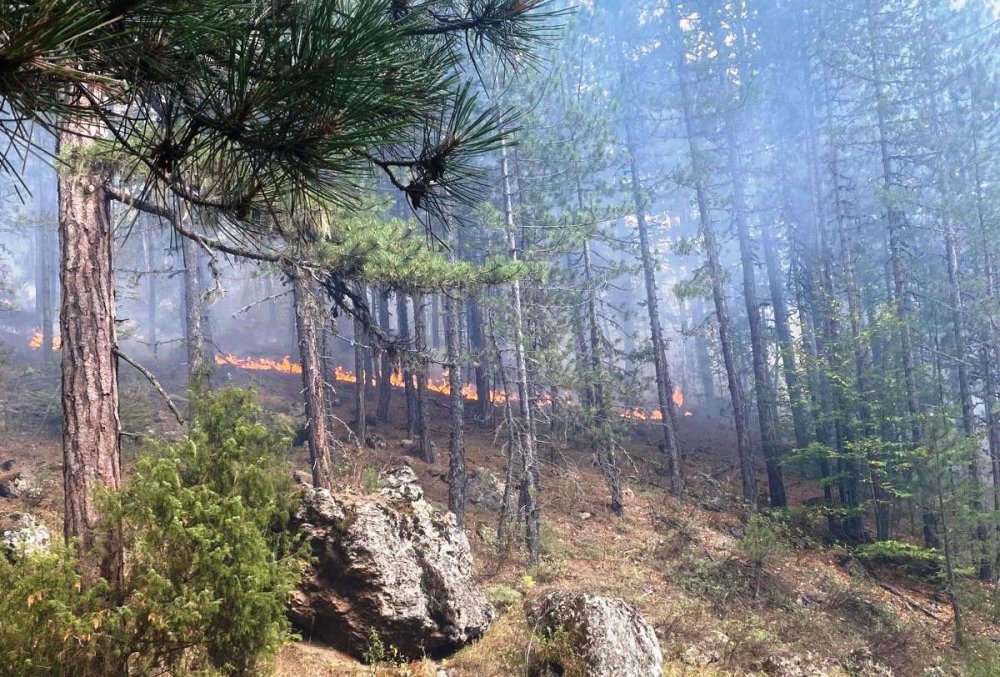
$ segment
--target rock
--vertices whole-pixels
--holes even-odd
[[[31,475],[21,472],[10,472],[12,473],[0,477],[0,498],[24,498],[33,503],[38,502],[42,497],[44,493],[42,485]]]
[[[893,677],[894,673],[891,668],[882,664],[875,659],[870,648],[866,646],[853,650],[840,660],[841,665],[848,674],[860,677]]]
[[[415,473],[407,466],[381,474],[379,494],[365,496],[347,491],[334,493],[324,489],[307,489],[295,520],[296,529],[308,539],[316,561],[306,568],[301,584],[290,601],[289,616],[306,637],[321,640],[358,658],[363,658],[374,632],[385,647],[395,647],[403,657],[445,656],[482,635],[497,614],[472,579],[472,554],[464,531],[456,527],[452,514],[435,509],[425,501]]]
[[[37,524],[33,516],[27,513],[12,513],[0,516],[0,528],[2,532],[0,539],[0,551],[10,559],[44,553],[48,552],[50,544],[50,534],[46,527]]]
[[[483,542],[488,545],[493,546],[497,545],[498,537],[498,533],[495,528],[485,523],[481,522],[477,524],[475,531],[477,537]]]
[[[694,667],[705,667],[722,659],[730,640],[727,635],[719,631],[713,631],[706,634],[699,645],[688,646],[681,655],[681,661],[687,665]]]
[[[532,626],[540,630],[544,638],[531,659],[531,670],[534,675],[560,674],[577,674],[589,677],[661,677],[663,658],[655,632],[633,607],[621,599],[604,598],[580,592],[554,591],[527,607],[528,618]]]
[[[466,497],[468,502],[489,511],[499,513],[502,508],[504,489],[504,482],[492,472],[482,467],[471,471],[467,474],[466,489]]]

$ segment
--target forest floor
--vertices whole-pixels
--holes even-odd
[[[680,419],[680,437],[686,451],[687,496],[680,501],[668,497],[657,469],[655,426],[637,422],[623,445],[628,452],[625,516],[617,517],[608,509],[606,489],[585,442],[563,440],[542,450],[542,565],[529,571],[520,550],[498,553],[494,539],[497,515],[470,505],[466,520],[479,580],[504,613],[482,640],[445,660],[373,668],[306,640],[288,645],[278,657],[275,674],[302,677],[325,675],[447,675],[451,677],[497,677],[524,674],[531,637],[521,600],[558,587],[623,598],[638,608],[659,634],[667,675],[909,675],[961,674],[959,654],[952,645],[952,614],[941,590],[888,571],[870,571],[824,537],[823,520],[801,515],[766,535],[762,567],[753,565],[743,538],[745,514],[729,497],[738,495],[737,470],[732,434],[723,416],[695,410]],[[0,512],[29,510],[56,535],[61,533],[61,477],[57,374],[10,364],[0,374],[0,424],[8,427],[0,436],[0,459],[34,475],[45,489],[40,500],[0,499]],[[402,393],[394,394],[393,421],[373,428],[386,442],[386,449],[353,451],[340,459],[339,472],[345,483],[360,486],[376,471],[405,461],[417,471],[430,502],[446,506],[445,466],[430,467],[415,456],[406,434]],[[178,429],[148,385],[123,374],[123,428],[127,433],[173,435]],[[256,386],[265,407],[290,420],[301,414],[298,377],[226,369],[218,374],[218,382]],[[506,458],[493,429],[470,421],[466,434],[469,468],[487,468],[502,477]],[[969,634],[985,647],[1000,642],[1000,630],[985,607],[966,612]],[[443,399],[433,399],[432,434],[445,465],[448,433]],[[788,473],[791,503],[798,505],[818,494],[817,483]],[[345,386],[336,413],[346,423],[352,415],[351,386]],[[989,599],[989,593],[970,580],[970,599]],[[125,446],[126,463],[140,448],[128,437]],[[294,463],[305,467],[304,451],[293,451]]]

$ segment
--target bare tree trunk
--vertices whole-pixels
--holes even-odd
[[[90,164],[84,155],[95,133],[83,125],[67,122],[59,138],[58,156],[68,159],[68,167],[80,167],[75,172],[67,170],[59,175],[59,227],[61,302],[63,440],[65,527],[66,540],[77,539],[84,573],[88,578],[100,575],[116,587],[123,576],[123,555],[120,534],[111,532],[101,553],[93,551],[99,540],[101,514],[95,500],[97,489],[116,491],[121,484],[119,397],[116,346],[114,278],[112,256],[114,241],[109,204],[104,187],[109,175],[101,168]]]
[[[697,331],[695,338],[695,359],[705,404],[710,407],[716,405],[715,381],[708,341],[704,331]],[[695,307],[700,324],[708,321],[708,316],[705,310],[703,299],[698,298]]]
[[[482,310],[476,297],[470,296],[468,300],[468,327],[469,341],[475,368],[475,382],[477,395],[476,416],[481,420],[486,420],[490,414],[491,406],[489,394],[490,388],[488,358],[483,328],[484,324]]]
[[[50,246],[49,225],[44,218],[44,214],[40,214],[35,235],[36,255],[36,313],[42,333],[42,339],[41,352],[43,365],[47,367],[52,363],[53,326],[52,271],[51,259],[53,255]]]
[[[321,320],[320,308],[311,284],[303,272],[293,270],[288,272],[292,279],[300,358],[301,359],[310,455],[310,462],[313,485],[318,488],[329,487],[332,479],[327,421],[327,396],[319,348]]]
[[[965,318],[960,281],[956,243],[957,235],[953,224],[949,223],[946,227],[945,240],[950,300],[959,385],[959,391],[964,435],[969,439],[975,436],[974,412],[969,375],[966,362],[967,354],[967,345],[964,326]],[[972,492],[972,509],[976,519],[975,536],[980,552],[978,575],[981,581],[993,581],[993,561],[988,552],[989,529],[982,517],[983,507],[982,479],[979,461],[979,439],[976,438],[974,451],[970,460],[969,469]]]
[[[777,435],[777,409],[771,394],[771,387],[767,364],[767,357],[760,310],[757,300],[756,277],[754,267],[754,256],[747,218],[744,191],[744,179],[735,122],[731,119],[726,121],[729,170],[732,187],[732,210],[737,229],[743,278],[744,295],[751,341],[751,351],[759,427],[768,480],[770,507],[784,507],[787,503],[783,481]]]
[[[159,253],[154,233],[152,229],[151,218],[146,214],[146,227],[143,232],[144,263],[147,270],[147,336],[155,356],[158,349],[158,333],[157,329],[158,319],[158,267],[160,263]]]
[[[612,511],[620,517],[624,512],[624,506],[620,471],[616,456],[616,442],[610,427],[610,399],[606,388],[607,373],[605,369],[602,346],[603,339],[598,321],[597,301],[590,243],[589,239],[585,239],[583,245],[584,274],[586,286],[586,303],[589,334],[588,358],[593,384],[592,391],[594,396],[593,409],[597,429],[592,437],[597,446],[596,455],[602,475],[609,489]]]
[[[775,318],[775,332],[778,338],[783,376],[788,390],[796,447],[803,450],[811,441],[809,412],[805,402],[805,393],[796,362],[796,351],[789,323],[789,312],[781,277],[781,266],[778,259],[777,246],[766,218],[762,223],[762,234],[770,295]]]
[[[734,414],[737,443],[737,453],[740,465],[743,497],[753,511],[757,509],[757,478],[752,456],[747,408],[733,342],[724,285],[725,275],[720,261],[718,244],[710,210],[710,201],[705,184],[704,169],[702,165],[702,152],[698,146],[694,122],[693,103],[688,92],[686,54],[682,48],[677,63],[686,136],[691,163],[699,217],[699,225],[707,260],[719,332],[720,342]]]
[[[519,402],[520,442],[524,463],[520,491],[526,526],[525,532],[529,564],[533,566],[538,564],[540,556],[540,537],[541,507],[538,500],[540,485],[536,442],[530,399],[530,390],[524,339],[524,321],[520,280],[516,277],[511,284],[511,297],[514,325],[514,353]],[[512,203],[513,191],[506,144],[501,141],[501,167],[505,222],[509,256],[512,261],[517,261],[519,257],[517,235]]]
[[[366,356],[366,346],[367,338],[360,308],[355,308],[353,320],[353,341],[355,364],[355,432],[359,446],[365,446],[367,437],[366,401],[370,378]],[[365,298],[366,290],[362,284],[358,284],[356,291],[359,298]]]
[[[417,434],[418,422],[418,411],[416,391],[414,387],[414,376],[411,365],[412,359],[410,353],[405,351],[401,364],[406,399],[407,421],[407,433],[411,438]],[[413,341],[410,332],[407,297],[401,293],[397,293],[397,310],[399,333],[400,340],[406,345],[408,350],[413,348]]]
[[[661,417],[660,425],[663,435],[662,450],[667,460],[670,493],[679,497],[683,491],[683,478],[680,449],[676,434],[677,420],[673,396],[673,386],[666,354],[666,347],[659,316],[659,302],[656,285],[655,270],[651,249],[645,210],[645,203],[630,133],[629,138],[629,156],[633,198],[640,243],[640,252],[645,284],[646,304],[649,321],[659,410]]]
[[[429,464],[435,464],[437,460],[435,450],[430,438],[429,425],[429,402],[427,386],[429,361],[427,351],[427,294],[414,294],[414,319],[415,349],[419,366],[417,371],[416,402],[418,447],[421,457]]]
[[[379,351],[380,370],[378,382],[378,401],[376,415],[376,421],[384,423],[388,421],[390,416],[392,361],[388,350],[383,346]],[[377,301],[378,319],[380,328],[387,337],[390,333],[389,310],[389,292],[387,287],[381,291],[373,290],[373,294],[377,294]]]
[[[461,361],[461,310],[464,304],[460,299],[445,296],[446,324],[446,348],[448,368],[450,417],[449,434],[449,444],[448,501],[449,509],[455,516],[459,527],[464,525],[466,494],[466,455],[464,435],[464,400],[461,390],[463,385]]]
[[[431,346],[435,351],[440,349],[442,344],[440,326],[441,328],[441,310],[440,295],[435,293],[429,295],[430,299],[430,312],[428,324],[430,330]]]
[[[204,348],[205,342],[203,327],[203,314],[201,306],[201,288],[198,261],[197,243],[187,238],[182,238],[182,249],[185,267],[184,278],[185,326],[185,343],[187,352],[188,374],[188,388],[193,393],[202,393],[208,389],[208,378],[209,372]]]

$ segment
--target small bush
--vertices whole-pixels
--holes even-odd
[[[888,540],[861,545],[854,550],[854,556],[868,568],[890,568],[912,578],[925,581],[940,582],[945,558],[940,552],[903,542]]]
[[[501,583],[487,587],[485,592],[487,600],[502,612],[506,612],[520,603],[522,599],[522,593],[518,590],[507,585]]]
[[[384,642],[378,632],[373,627],[369,637],[369,645],[362,658],[364,663],[370,666],[374,669],[381,667],[398,667],[405,664],[406,660],[400,653],[399,649],[395,646]]]
[[[140,460],[132,481],[120,492],[104,497],[107,532],[124,534],[129,568],[121,588],[112,590],[103,580],[91,586],[83,584],[74,552],[67,549],[13,563],[0,562],[0,586],[8,593],[0,599],[0,664],[20,675],[81,675],[173,673],[211,669],[223,674],[250,675],[291,636],[284,608],[301,566],[294,557],[295,543],[283,529],[294,503],[290,480],[280,457],[288,440],[261,423],[261,413],[251,393],[231,389],[199,401],[198,417],[187,439]]]
[[[786,526],[776,519],[761,513],[756,513],[751,516],[746,525],[743,535],[737,542],[737,548],[755,568],[763,568],[769,559],[781,555],[788,550],[787,539],[788,531]]]

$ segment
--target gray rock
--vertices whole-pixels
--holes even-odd
[[[50,542],[50,534],[45,526],[37,524],[33,516],[27,513],[12,513],[3,516],[0,520],[2,527],[2,537],[0,537],[0,548],[5,556],[12,559],[49,552]]]
[[[663,658],[654,630],[631,605],[620,599],[605,598],[580,592],[555,591],[548,594],[539,601],[528,605],[527,611],[530,623],[542,633],[541,649],[533,654],[531,668],[534,675],[559,674],[579,674],[586,677],[661,677]]]
[[[0,498],[23,498],[30,504],[35,505],[41,500],[45,493],[43,484],[39,482],[31,475],[24,473],[16,473],[0,480]]]
[[[466,488],[466,497],[468,502],[489,511],[499,513],[502,507],[504,488],[504,482],[493,473],[482,468],[470,471],[467,475]]]
[[[457,528],[450,513],[437,510],[425,501],[415,473],[408,466],[384,473],[380,479],[381,491],[375,496],[307,488],[294,525],[309,541],[314,557],[290,603],[289,617],[305,635],[363,659],[374,631],[385,648],[394,647],[405,657],[445,656],[482,635],[497,614],[472,579],[472,554],[464,531]]]

